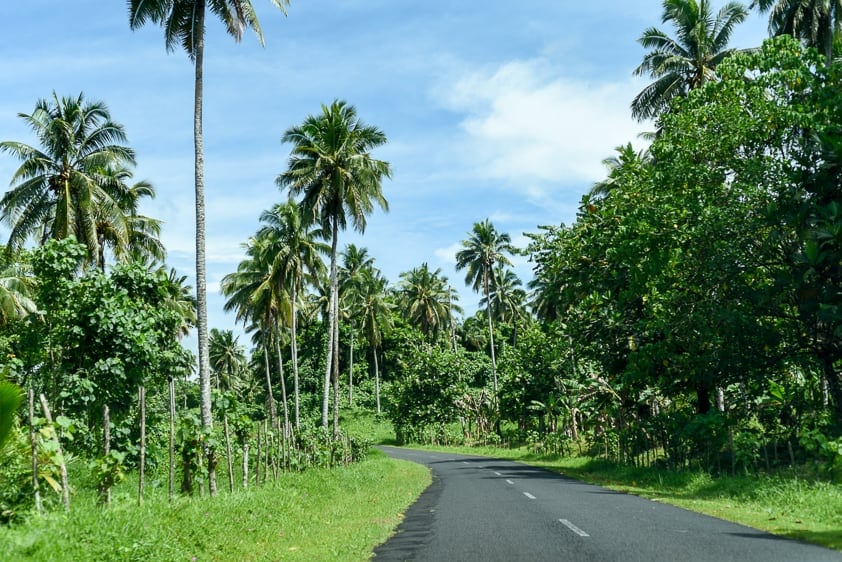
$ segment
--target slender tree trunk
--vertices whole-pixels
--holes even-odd
[[[299,402],[299,378],[298,361],[297,338],[297,312],[296,307],[297,291],[293,283],[291,299],[292,299],[291,338],[291,352],[293,369],[294,397],[294,412],[295,428],[296,432],[300,429]]]
[[[257,426],[257,440],[256,463],[255,471],[256,475],[256,485],[260,485],[262,455],[261,425],[258,421]]]
[[[231,448],[230,434],[227,414],[225,414],[223,419],[224,427],[224,434],[226,445],[226,452],[229,486],[229,490],[232,494],[234,490],[233,477],[233,462]]]
[[[333,404],[333,427],[334,439],[339,435],[339,402],[340,398],[339,391],[339,334],[338,295],[338,283],[334,297],[334,314],[336,321],[334,328],[334,342],[333,365],[333,395],[334,399]]]
[[[379,366],[378,364],[377,351],[376,347],[373,348],[373,353],[375,372],[375,387],[376,409],[377,414],[381,414],[380,391]]]
[[[145,486],[146,443],[146,397],[145,386],[138,386],[139,397],[140,419],[140,448],[139,471],[139,477],[138,500],[139,505],[143,503],[144,490]]]
[[[110,412],[109,408],[106,404],[103,408],[103,436],[104,442],[103,446],[104,455],[107,459],[110,453]],[[111,492],[110,485],[106,482],[99,483],[98,498],[100,504],[110,505],[111,501]]]
[[[349,361],[349,405],[353,407],[353,370],[354,334],[353,324],[350,338]]]
[[[63,453],[59,437],[57,430],[54,436],[57,447],[57,451],[61,459],[59,466],[61,479],[63,503],[66,511],[70,512],[70,505],[69,488],[66,464],[63,459]],[[55,429],[50,411],[44,394],[42,393],[39,398],[43,413],[49,425]]]
[[[267,330],[267,332],[264,336],[264,362],[269,408],[269,415],[271,424],[273,425],[277,416],[276,406],[272,388],[269,357],[270,349],[268,338],[270,337]]]
[[[286,390],[281,346],[280,343],[280,336],[279,327],[275,330],[277,335],[276,340],[276,350],[282,394],[282,403],[284,419],[284,426],[283,434],[286,439],[289,432],[290,425],[289,418],[287,394]]]
[[[213,425],[211,406],[211,390],[208,339],[206,282],[206,233],[204,173],[203,134],[203,71],[205,12],[205,0],[194,2],[196,17],[196,28],[201,31],[196,32],[194,50],[195,60],[194,122],[195,174],[196,248],[196,279],[198,348],[201,420],[203,429],[210,432]],[[203,446],[208,466],[208,483],[211,496],[215,496],[217,489],[215,467],[215,451],[209,441],[205,441]]]
[[[493,335],[493,328],[491,310],[491,306],[489,292],[488,267],[485,266],[483,274],[485,296],[487,307],[487,312],[489,331],[490,350],[492,365],[492,374],[495,408],[496,408],[498,389],[498,385],[496,369],[495,349]]]
[[[338,223],[333,219],[331,250],[329,299],[328,310],[328,340],[324,382],[322,410],[322,425],[324,429],[328,429],[329,415],[329,406],[330,384],[334,352],[333,348],[334,344],[334,333],[336,326],[335,301],[334,303],[335,296],[334,287],[338,284],[337,275],[337,265],[336,261],[338,234]]]
[[[35,505],[37,513],[42,513],[42,505],[39,486],[38,473],[38,457],[37,440],[34,425],[34,392],[31,387],[28,391],[29,413],[29,432],[32,461],[32,481]]]
[[[168,381],[169,393],[169,480],[169,498],[171,502],[174,499],[175,495],[175,408],[175,395],[174,378],[170,376]]]
[[[243,441],[242,447],[243,451],[242,468],[243,489],[248,488],[249,472],[249,456],[250,446],[248,440],[248,436],[247,434]]]

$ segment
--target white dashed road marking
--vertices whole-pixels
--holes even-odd
[[[527,498],[535,500],[537,498],[533,495],[527,492],[524,492],[524,494]]]
[[[589,537],[590,535],[567,520],[565,519],[559,519],[560,522],[572,531],[578,535],[582,537]]]

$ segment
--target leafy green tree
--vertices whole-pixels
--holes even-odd
[[[37,306],[32,299],[35,281],[31,274],[29,266],[21,260],[22,254],[7,255],[0,255],[0,329],[16,319],[20,319],[31,313],[36,312]]]
[[[506,254],[513,254],[517,250],[512,246],[510,236],[506,233],[499,233],[488,219],[482,222],[475,223],[468,239],[462,241],[462,249],[456,255],[456,270],[466,269],[465,283],[471,286],[475,292],[483,291],[486,302],[490,302],[490,293],[494,280],[494,264],[512,265]],[[492,364],[493,389],[496,397],[498,388],[496,370],[496,363],[494,345],[492,315],[491,308],[487,306],[487,311],[489,334],[489,347]]]
[[[22,399],[22,394],[21,389],[12,383],[0,380],[0,451],[2,449],[11,432],[18,407],[20,406]]]
[[[842,26],[842,1],[838,0],[752,0],[750,8],[757,8],[762,12],[769,12],[769,32],[773,35],[790,35],[803,41],[807,45],[815,48],[824,54],[826,61],[829,65],[833,57],[833,44]]]
[[[277,177],[277,184],[295,196],[301,195],[301,204],[304,215],[329,232],[331,240],[328,342],[322,410],[322,425],[327,428],[329,392],[332,366],[334,371],[338,371],[338,287],[337,248],[339,231],[346,228],[349,220],[357,231],[364,233],[368,217],[376,204],[388,211],[388,204],[382,193],[382,180],[392,176],[389,163],[373,158],[371,151],[387,142],[385,134],[377,128],[365,124],[358,118],[356,108],[336,99],[330,106],[323,105],[321,114],[308,116],[301,125],[292,127],[283,134],[282,141],[292,145],[288,169]]]
[[[656,118],[668,110],[672,99],[685,96],[689,90],[696,88],[716,77],[716,66],[735,52],[727,47],[734,28],[747,17],[748,11],[741,3],[729,2],[714,16],[709,0],[664,0],[662,22],[674,24],[676,34],[675,38],[654,27],[647,28],[638,41],[648,52],[641,63],[634,71],[634,75],[645,75],[656,80],[638,94],[631,103],[632,116],[639,120]]]
[[[203,103],[203,76],[207,9],[221,20],[228,34],[239,43],[246,28],[253,29],[259,41],[263,44],[263,34],[255,11],[250,0],[128,0],[130,29],[137,29],[149,22],[163,26],[167,51],[173,51],[179,46],[184,49],[194,66],[195,75],[194,88],[195,203],[196,219],[196,278],[199,367],[199,379],[201,391],[201,425],[208,431],[212,426],[210,371],[208,353],[208,328],[207,324],[205,215],[203,125],[202,113]],[[208,460],[211,495],[216,495],[216,486],[214,452],[211,448]],[[270,0],[279,9],[284,11],[288,0]]]
[[[39,148],[21,142],[9,141],[0,142],[0,151],[10,153],[22,163],[12,176],[10,189],[0,201],[1,219],[11,227],[7,246],[12,250],[19,248],[32,237],[41,244],[50,238],[59,239],[73,236],[87,247],[89,261],[101,266],[100,238],[97,231],[98,221],[109,221],[113,240],[127,246],[130,228],[126,217],[121,211],[119,201],[121,183],[112,181],[111,169],[124,169],[135,164],[133,151],[125,145],[127,139],[122,125],[112,121],[107,107],[101,102],[88,102],[82,93],[75,97],[58,97],[54,92],[52,98],[38,100],[32,114],[18,114],[30,127],[38,140]]]

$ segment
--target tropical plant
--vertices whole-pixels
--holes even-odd
[[[296,430],[300,427],[300,403],[297,329],[298,330],[299,304],[303,297],[307,283],[316,284],[324,274],[325,266],[320,256],[328,252],[328,246],[321,241],[325,238],[324,231],[317,226],[309,225],[304,222],[298,205],[292,200],[276,205],[261,214],[260,220],[264,225],[258,233],[258,237],[272,236],[277,242],[278,251],[275,255],[270,267],[271,283],[288,292],[290,307],[289,322],[291,342],[291,355],[293,370],[294,398],[294,418]]]
[[[0,142],[0,151],[8,152],[22,162],[12,177],[10,189],[0,201],[0,218],[10,226],[8,246],[11,251],[17,249],[33,237],[40,244],[51,238],[60,239],[73,236],[87,247],[89,262],[101,266],[100,236],[97,231],[97,222],[107,221],[111,226],[111,236],[115,243],[128,246],[130,226],[118,202],[120,185],[112,181],[112,171],[134,165],[134,152],[125,145],[126,137],[123,127],[112,121],[105,103],[87,101],[81,92],[77,97],[60,97],[54,92],[51,99],[39,99],[32,114],[18,114],[30,127],[38,140],[39,148],[21,142],[9,141]]]
[[[197,324],[202,427],[208,430],[212,427],[210,371],[208,352],[206,277],[204,159],[202,125],[204,55],[206,26],[206,9],[219,18],[224,25],[227,33],[239,43],[246,28],[251,28],[263,45],[263,34],[255,11],[250,0],[128,0],[130,29],[137,29],[149,22],[163,26],[166,48],[170,52],[182,47],[194,65],[194,119],[195,175]],[[214,450],[208,447],[209,482],[212,496],[216,493]],[[273,5],[285,12],[288,0],[269,0]]]
[[[382,180],[392,176],[388,162],[375,159],[371,154],[372,150],[386,143],[386,135],[377,128],[365,124],[358,118],[356,109],[343,101],[336,100],[329,106],[323,105],[321,114],[308,116],[301,125],[288,128],[281,140],[292,145],[288,169],[277,177],[277,186],[288,189],[292,196],[301,196],[301,205],[307,221],[318,223],[331,236],[328,340],[322,410],[322,425],[328,427],[329,384],[333,365],[335,384],[338,384],[338,287],[337,248],[339,231],[346,228],[349,220],[357,231],[364,232],[367,224],[367,217],[374,209],[375,204],[388,211],[388,204],[382,193]]]
[[[370,270],[364,272],[358,289],[359,307],[358,312],[361,324],[361,330],[368,344],[373,358],[375,375],[375,402],[377,414],[381,413],[380,390],[380,377],[378,355],[378,349],[382,343],[382,331],[391,327],[392,323],[392,305],[387,299],[387,281],[378,270]]]
[[[662,22],[674,24],[676,34],[675,38],[654,27],[647,28],[637,41],[648,51],[641,64],[633,71],[636,76],[645,75],[656,80],[638,94],[631,103],[632,116],[639,120],[656,118],[669,109],[670,101],[677,97],[686,96],[687,92],[716,77],[715,69],[720,62],[734,53],[728,46],[734,28],[746,19],[748,11],[741,3],[729,2],[714,16],[709,0],[664,0]]]
[[[790,35],[802,41],[808,46],[815,48],[824,54],[827,65],[831,63],[833,56],[833,44],[842,26],[842,1],[838,0],[753,0],[749,7],[758,8],[762,13],[769,12],[769,32],[773,35]]]
[[[475,292],[483,291],[486,302],[490,302],[490,292],[494,281],[494,264],[512,265],[506,254],[512,254],[517,251],[511,243],[511,237],[506,233],[499,233],[490,221],[486,219],[473,225],[469,238],[461,242],[462,248],[456,255],[456,271],[466,269],[465,284],[471,286]],[[492,371],[493,389],[496,397],[498,388],[493,333],[492,313],[491,308],[487,306],[487,312],[489,335],[489,347],[492,364]]]
[[[216,377],[217,388],[235,392],[239,390],[241,375],[246,366],[247,361],[244,347],[238,342],[238,337],[234,335],[232,330],[220,330],[213,328],[210,333],[209,342],[209,351],[211,368]]]
[[[449,299],[450,292],[446,277],[442,275],[441,268],[432,271],[425,261],[421,266],[400,274],[400,282],[397,289],[397,297],[399,308],[408,322],[419,330],[432,342],[437,340],[442,331],[449,327],[450,310]]]

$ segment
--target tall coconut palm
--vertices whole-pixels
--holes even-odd
[[[38,100],[32,114],[18,114],[30,126],[40,144],[37,148],[21,142],[9,141],[0,142],[0,151],[8,152],[22,162],[12,177],[11,188],[0,201],[0,218],[11,227],[8,242],[9,250],[17,249],[34,236],[40,243],[49,238],[65,238],[72,235],[87,247],[89,262],[96,263],[101,253],[96,227],[98,219],[107,218],[122,237],[128,232],[126,220],[113,196],[113,187],[107,172],[114,167],[123,168],[135,165],[134,152],[125,145],[127,139],[122,125],[112,121],[107,107],[101,102],[88,102],[81,93],[76,97],[58,97],[54,92],[52,98]]]
[[[294,420],[296,431],[300,426],[300,412],[298,354],[297,341],[298,305],[303,296],[307,283],[316,284],[318,279],[324,275],[325,267],[321,257],[329,251],[329,247],[321,241],[325,238],[323,229],[304,223],[298,205],[291,201],[279,204],[261,214],[260,220],[264,225],[258,233],[259,237],[274,236],[278,243],[279,250],[272,261],[270,272],[272,283],[284,288],[289,294],[290,308],[290,319],[291,355],[293,370],[294,398]]]
[[[277,239],[272,234],[259,237],[252,237],[245,245],[247,257],[239,264],[236,272],[224,276],[221,282],[221,291],[227,299],[223,310],[235,312],[237,320],[243,322],[249,332],[259,332],[260,336],[258,340],[265,348],[266,366],[265,372],[270,423],[273,427],[276,416],[276,407],[272,389],[271,374],[268,362],[270,351],[272,327],[281,313],[281,308],[288,305],[279,295],[271,278],[271,264],[278,247]]]
[[[493,318],[500,322],[511,325],[513,329],[512,341],[513,345],[517,345],[518,324],[522,324],[528,317],[526,306],[526,292],[521,288],[522,282],[513,271],[504,267],[498,263],[492,276],[493,282],[491,286],[488,299],[482,298],[479,306],[490,307]]]
[[[245,348],[239,343],[239,339],[234,335],[232,330],[220,330],[212,328],[209,335],[209,357],[212,371],[216,376],[217,388],[223,388],[230,391],[239,391],[241,375],[247,363]]]
[[[358,287],[359,305],[358,309],[362,332],[369,346],[373,358],[375,374],[375,397],[377,414],[381,413],[380,392],[380,380],[378,356],[378,349],[382,342],[382,334],[384,329],[388,329],[392,323],[391,311],[393,306],[387,299],[387,281],[378,270],[373,268],[364,271]]]
[[[790,35],[799,39],[809,46],[815,48],[825,55],[827,64],[831,63],[833,56],[833,45],[834,39],[842,28],[842,0],[753,0],[750,7],[757,8],[764,13],[769,11],[769,32],[773,35]]]
[[[343,263],[339,270],[339,296],[342,308],[345,312],[344,317],[350,320],[351,327],[350,334],[348,378],[349,384],[349,404],[353,406],[354,335],[358,327],[357,319],[359,315],[362,298],[364,276],[373,270],[374,257],[369,256],[367,248],[359,247],[354,244],[347,244],[341,255]]]
[[[194,117],[196,244],[196,288],[197,294],[199,373],[202,427],[208,430],[212,427],[210,377],[209,371],[206,284],[204,161],[202,126],[204,53],[206,25],[206,9],[219,18],[224,25],[227,33],[239,42],[247,28],[252,28],[262,46],[263,36],[259,21],[250,0],[128,0],[130,28],[135,30],[149,22],[162,26],[164,30],[166,49],[171,52],[182,47],[194,65]],[[211,448],[208,452],[209,482],[212,496],[216,494],[216,486],[214,452]],[[284,12],[289,0],[269,0],[274,5]]]
[[[744,5],[737,2],[728,2],[714,16],[709,0],[664,0],[662,22],[674,24],[676,34],[675,38],[654,27],[646,29],[638,41],[648,52],[633,74],[648,76],[656,80],[644,88],[631,103],[632,116],[639,120],[655,118],[668,110],[671,100],[677,97],[684,96],[691,90],[716,77],[715,70],[718,64],[736,51],[727,47],[735,27],[746,19],[748,11]]]
[[[461,242],[463,249],[456,253],[456,271],[466,269],[465,283],[471,286],[475,292],[483,291],[486,302],[489,302],[490,290],[493,282],[492,278],[495,264],[512,265],[507,255],[516,252],[510,237],[507,233],[498,233],[491,221],[487,219],[473,225],[472,231],[468,239]],[[494,394],[496,398],[498,388],[497,381],[491,307],[487,307],[487,314],[489,334],[489,344],[492,363],[492,377]]]
[[[323,105],[321,114],[308,116],[301,125],[290,128],[282,135],[282,142],[292,144],[288,169],[277,177],[279,187],[288,189],[292,196],[301,196],[301,205],[308,220],[320,224],[331,236],[328,340],[322,412],[322,424],[326,429],[328,425],[329,384],[333,368],[335,380],[338,375],[338,291],[337,252],[339,231],[346,229],[349,220],[357,232],[365,232],[367,217],[374,209],[375,203],[387,212],[388,204],[382,193],[382,179],[391,176],[389,163],[373,158],[371,151],[387,142],[385,134],[376,127],[367,125],[358,118],[356,109],[343,101],[336,100],[329,106]]]
[[[436,340],[444,329],[449,327],[452,303],[452,297],[447,278],[442,275],[441,269],[431,270],[428,264],[424,262],[418,267],[400,274],[400,282],[397,289],[397,296],[400,310],[409,323],[417,328],[431,340]]]
[[[99,238],[101,255],[100,262],[105,263],[104,251],[109,247],[117,261],[132,259],[165,261],[166,251],[160,239],[162,221],[140,214],[140,203],[145,199],[153,199],[156,194],[154,186],[150,182],[143,180],[132,184],[133,173],[129,168],[112,166],[103,172],[107,179],[107,183],[120,212],[125,219],[127,230],[124,234],[117,231],[105,215],[97,218],[97,233]]]

